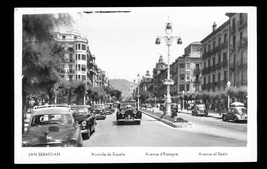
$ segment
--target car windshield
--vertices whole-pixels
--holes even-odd
[[[104,105],[95,105],[94,108],[97,109],[103,109],[104,107]]]
[[[87,114],[88,113],[88,109],[86,108],[80,107],[82,108],[75,107],[72,109],[76,110],[74,111],[80,114]]]
[[[129,102],[125,103],[121,103],[121,108],[132,107],[133,108],[137,107],[135,106],[135,102]]]
[[[247,114],[247,109],[244,107],[239,107],[241,108],[237,108],[237,112],[240,114]]]
[[[205,105],[198,105],[196,106],[197,110],[205,110]]]
[[[43,125],[54,124],[72,124],[72,119],[70,114],[42,114],[40,115],[34,115],[31,122],[31,126]]]

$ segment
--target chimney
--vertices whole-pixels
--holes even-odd
[[[212,25],[213,30],[214,32],[217,26],[216,22],[214,22],[213,27]]]

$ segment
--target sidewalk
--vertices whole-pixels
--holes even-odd
[[[146,109],[140,109],[141,112],[145,114],[158,120],[173,127],[177,128],[192,127],[192,124],[189,122],[181,118],[177,118],[177,121],[173,120],[175,119],[171,117],[167,115],[166,115],[162,117],[163,113],[163,111],[162,111],[157,108],[148,108]]]

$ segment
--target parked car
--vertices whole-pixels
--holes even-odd
[[[85,139],[89,139],[92,133],[95,132],[95,128],[97,123],[96,122],[96,118],[94,113],[90,110],[90,106],[86,105],[72,105],[71,107],[74,111],[74,115],[80,126],[81,132],[84,140]]]
[[[119,105],[118,110],[116,114],[117,125],[118,124],[128,123],[135,124],[141,124],[142,112],[137,109],[137,106],[135,101],[126,101],[128,102],[123,102]]]
[[[200,116],[198,115],[204,116],[208,116],[208,111],[206,109],[205,104],[197,104],[193,106],[192,107],[192,115],[195,116]]]
[[[106,115],[110,115],[114,112],[112,111],[111,111],[113,107],[113,103],[105,103],[105,113]]]
[[[102,120],[106,119],[105,106],[105,104],[95,104],[93,108],[93,112],[95,113],[96,120]]]
[[[227,113],[223,113],[222,116],[222,120],[225,121],[230,121],[230,120],[234,122],[245,121],[247,121],[248,118],[247,113],[247,109],[245,107],[241,106],[237,106],[235,107],[230,107]]]
[[[30,121],[28,128],[22,137],[22,147],[81,147],[83,143],[82,135],[81,134],[81,130],[74,116],[73,111],[69,106],[57,105],[45,105],[43,106],[35,106]]]

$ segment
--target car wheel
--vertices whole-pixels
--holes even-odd
[[[237,117],[234,117],[233,120],[233,122],[237,123],[238,121]]]
[[[224,121],[226,121],[226,118],[223,114],[222,119]]]

